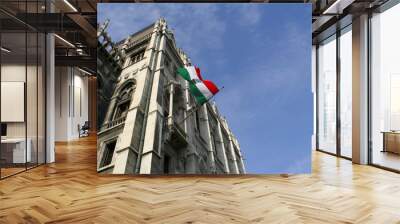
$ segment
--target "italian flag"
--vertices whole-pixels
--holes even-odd
[[[200,69],[198,67],[192,66],[186,66],[178,69],[178,74],[183,77],[183,78],[189,82],[189,89],[191,93],[195,98],[197,103],[201,105],[205,103],[206,102],[219,91],[218,87],[211,81],[203,79],[200,73]]]

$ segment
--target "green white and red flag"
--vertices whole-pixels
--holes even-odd
[[[219,91],[218,87],[211,81],[209,80],[204,80],[201,75],[200,70],[198,67],[192,66],[186,66],[178,69],[178,74],[183,78],[189,82],[189,89],[191,93],[195,98],[197,103],[201,105],[205,103]]]

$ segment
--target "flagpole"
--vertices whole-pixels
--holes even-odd
[[[177,124],[180,124],[186,120],[195,112],[199,109],[201,108],[201,106],[209,102],[216,94],[214,95],[207,100],[206,102],[201,105],[197,105],[193,110],[192,108],[188,115],[181,120],[182,121],[177,122]],[[224,86],[222,86],[220,90],[219,88],[219,93],[223,88],[224,90]]]

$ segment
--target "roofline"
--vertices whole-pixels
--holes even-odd
[[[153,23],[149,25],[134,33],[128,36],[128,37],[121,40],[117,42],[116,41],[116,45],[119,45],[126,40],[126,39],[139,34],[143,32],[151,27],[154,27],[155,23],[154,21]]]

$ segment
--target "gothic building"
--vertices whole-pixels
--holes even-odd
[[[174,35],[167,27],[167,23],[163,18],[114,45],[121,55],[122,70],[119,75],[101,127],[98,132],[97,163],[97,169],[99,173],[125,174],[241,174],[245,173],[243,158],[238,141],[230,130],[226,120],[219,113],[215,103],[206,103],[197,110],[191,110],[196,106],[194,99],[188,91],[188,83],[177,74],[177,68],[190,64],[188,56],[176,46]]]
[[[108,19],[105,23],[100,26],[98,25],[97,35],[98,39],[97,56],[97,123],[96,121],[98,131],[107,112],[108,106],[111,99],[117,80],[118,76],[121,71],[121,54],[116,48],[106,30],[110,21]]]

